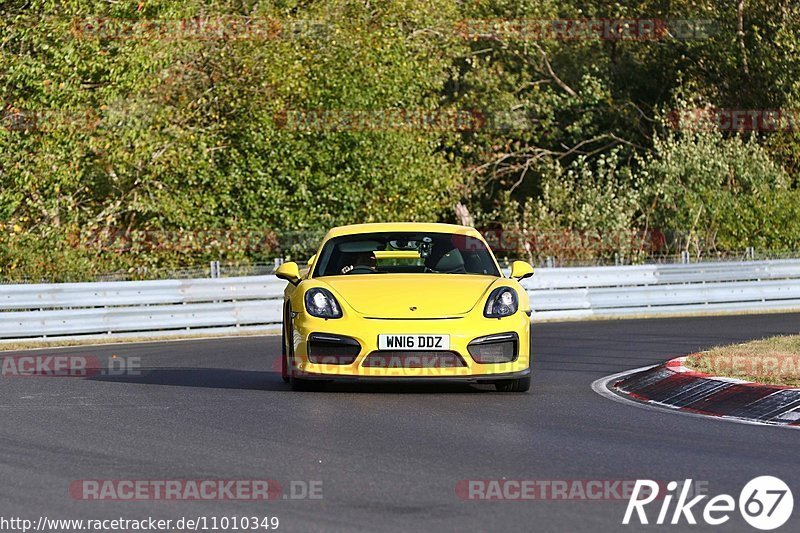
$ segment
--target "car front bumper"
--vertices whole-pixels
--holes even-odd
[[[518,379],[530,375],[530,318],[525,312],[519,312],[514,315],[497,319],[489,319],[482,316],[467,315],[451,318],[406,320],[374,319],[351,315],[343,319],[333,319],[327,320],[313,317],[305,313],[299,313],[293,321],[294,375],[304,379],[316,379],[352,381],[384,381],[388,380],[419,381],[453,381],[470,383],[489,382],[505,379]],[[389,365],[385,367],[363,366],[367,357],[374,352],[379,352],[378,338],[381,334],[404,335],[424,334],[429,335],[445,334],[450,336],[450,352],[456,352],[463,362],[463,366],[424,366],[410,367]],[[325,364],[312,362],[308,356],[309,338],[314,333],[348,337],[358,342],[361,348],[351,364]],[[516,359],[511,362],[481,364],[474,360],[467,346],[477,338],[504,333],[516,333],[518,338]],[[418,352],[425,355],[438,352]]]

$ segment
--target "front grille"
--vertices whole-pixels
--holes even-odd
[[[353,338],[339,335],[328,334],[312,333],[309,338],[308,343],[308,355],[311,362],[317,364],[334,364],[347,365],[353,363],[359,354],[361,349],[360,343]]]
[[[458,368],[467,366],[465,362],[458,353],[451,351],[413,351],[391,350],[380,350],[370,353],[363,363],[363,367],[380,368]]]

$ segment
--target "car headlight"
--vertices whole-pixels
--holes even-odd
[[[491,292],[486,304],[484,312],[484,316],[490,318],[498,318],[512,315],[516,313],[518,309],[518,298],[515,290],[508,287],[499,287]]]
[[[342,312],[340,307],[334,296],[327,290],[323,288],[312,288],[305,293],[305,304],[307,312],[315,317],[329,319],[342,317]]]

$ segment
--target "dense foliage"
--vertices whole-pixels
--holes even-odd
[[[800,249],[800,145],[795,131],[719,131],[715,124],[685,121],[680,111],[704,109],[800,110],[800,7],[763,0],[737,2],[528,0],[384,0],[272,1],[237,0],[109,2],[102,0],[14,0],[0,3],[0,279],[81,279],[116,270],[143,276],[141,268],[175,267],[210,261],[263,262],[279,256],[303,259],[326,228],[338,224],[384,220],[473,221],[476,226],[504,232],[502,251],[537,261],[550,255],[564,259],[641,261],[647,254],[688,251],[697,256],[749,248],[776,251]],[[532,32],[542,20],[657,20],[656,33],[633,39]]]

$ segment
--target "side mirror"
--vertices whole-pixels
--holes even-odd
[[[298,264],[294,262],[287,262],[278,267],[278,268],[275,272],[276,277],[283,279],[296,286],[300,281],[300,276]]]
[[[522,261],[513,261],[511,270],[510,277],[520,280],[530,277],[534,274],[534,270],[532,266],[526,262]]]

